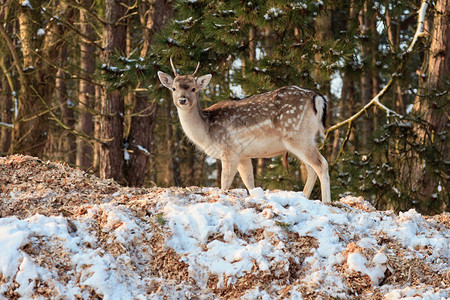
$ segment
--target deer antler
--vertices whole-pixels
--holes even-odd
[[[170,58],[170,63],[172,67],[173,72],[176,78],[177,75],[178,77],[178,73],[176,71],[176,67],[175,69],[171,56]]]
[[[193,74],[191,75],[194,77],[195,77],[199,69],[200,63],[199,61],[197,65],[197,66]]]

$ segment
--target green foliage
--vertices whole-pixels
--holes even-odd
[[[291,230],[291,228],[292,224],[290,223],[281,222],[279,221],[275,221],[275,224],[280,227],[284,230],[288,232],[292,231]]]
[[[155,217],[156,222],[162,226],[164,226],[167,222],[168,221],[164,218],[164,214],[162,213],[158,213]]]
[[[282,165],[281,160],[281,156],[270,159],[270,162],[267,163],[265,170],[262,174],[256,177],[256,180],[260,182],[263,188],[272,190],[277,189],[288,190],[301,191],[303,188],[301,176],[300,171],[300,164],[299,160],[295,158],[292,154],[288,159],[289,164],[289,168],[287,171]]]
[[[349,191],[355,195],[362,195],[367,199],[373,202],[378,209],[393,209],[398,212],[414,208],[420,211],[430,213],[436,213],[441,211],[443,206],[449,207],[449,201],[447,188],[448,184],[448,165],[445,161],[445,153],[443,149],[437,149],[434,143],[428,143],[418,136],[417,132],[421,130],[428,131],[429,124],[416,118],[403,118],[391,117],[378,131],[371,144],[370,151],[363,153],[356,152],[344,154],[332,167],[330,171],[330,177],[335,178],[334,189],[343,195]],[[438,184],[433,187],[432,199],[424,200],[421,190],[428,181],[418,181],[418,172],[425,172],[429,178],[438,177]],[[422,169],[422,164],[417,165],[417,159],[424,162],[426,168]],[[441,138],[445,139],[448,132],[440,133]]]
[[[377,2],[357,1],[345,2],[305,0],[301,1],[277,0],[264,1],[216,0],[211,1],[201,0],[196,1],[178,0],[174,2],[175,18],[156,38],[148,57],[140,58],[136,50],[128,58],[118,55],[113,67],[101,67],[114,89],[130,90],[145,81],[150,97],[159,100],[170,126],[178,123],[170,102],[160,99],[171,99],[166,89],[161,87],[156,76],[156,71],[172,72],[168,59],[172,57],[179,74],[192,73],[198,61],[201,65],[199,75],[209,73],[213,75],[209,88],[203,92],[203,106],[209,106],[221,100],[241,98],[293,84],[319,90],[330,98],[329,119],[336,123],[348,117],[363,106],[361,99],[361,74],[370,74],[374,84],[372,94],[376,94],[394,73],[400,89],[391,91],[382,99],[383,104],[408,117],[402,118],[369,112],[366,118],[355,121],[348,137],[345,130],[340,130],[335,147],[343,147],[340,158],[332,157],[331,141],[327,141],[323,152],[329,161],[333,200],[346,193],[362,194],[379,208],[407,209],[411,207],[436,212],[449,200],[445,189],[448,164],[442,149],[436,149],[433,143],[421,143],[417,136],[417,130],[429,131],[429,126],[417,117],[405,114],[405,109],[414,102],[418,78],[416,73],[427,47],[426,43],[420,44],[414,52],[405,55],[405,48],[412,39],[419,1],[399,1]],[[290,172],[284,170],[278,157],[270,161],[262,174],[256,178],[265,189],[303,190],[299,160],[290,157]],[[412,170],[415,157],[425,162],[425,173],[442,178],[431,201],[424,201],[419,187],[414,187],[410,177],[404,175],[406,167]],[[314,24],[318,16],[331,15],[332,27],[331,38],[319,40]],[[345,100],[329,91],[332,76],[346,79],[352,87]],[[348,20],[352,10],[370,19],[376,28],[364,32],[358,18]],[[388,38],[386,12],[397,25],[395,46]],[[361,141],[361,122],[371,122],[373,130],[366,146]],[[178,144],[177,154],[181,161],[189,158],[189,143],[184,141]],[[256,48],[256,59],[250,59],[249,51],[252,45]],[[319,198],[320,190],[317,183],[311,198]],[[362,56],[362,48],[370,44],[373,50]],[[210,185],[212,180],[205,177],[200,185]],[[398,104],[399,90],[403,103]],[[216,167],[203,165],[210,171]],[[163,134],[155,138],[164,140]],[[250,32],[255,33],[251,41]],[[195,154],[197,161],[201,154]]]

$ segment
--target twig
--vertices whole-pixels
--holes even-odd
[[[115,138],[107,139],[103,140],[92,137],[81,131],[72,128],[62,122],[52,111],[52,110],[48,109],[48,111],[51,115],[53,120],[57,122],[59,126],[75,135],[80,137],[86,140],[87,141],[92,141],[97,142],[102,144],[106,144],[106,143],[111,141]],[[35,92],[37,96],[46,107],[48,108],[48,106],[44,99],[41,96],[32,85],[31,89]]]
[[[98,21],[104,26],[106,25],[106,22],[102,19],[96,14],[91,11],[90,8],[87,8],[77,3],[76,1],[71,0],[66,2],[74,8],[78,8],[80,11],[82,10],[87,14],[92,17]]]
[[[14,125],[12,124],[7,123],[3,122],[0,122],[0,126],[5,127],[12,130],[13,128],[14,130]]]
[[[413,49],[414,46],[417,41],[419,36],[423,35],[424,27],[425,14],[428,4],[428,0],[423,0],[421,6],[421,7],[418,12],[418,23],[416,32],[411,43],[409,47],[406,51],[406,53],[410,53]]]
[[[327,129],[325,136],[325,139],[327,139],[329,133],[341,127],[346,124],[350,124],[355,120],[371,106],[375,104],[384,110],[389,114],[392,114],[397,116],[401,116],[401,115],[383,105],[379,100],[387,91],[394,81],[394,75],[382,90],[368,103],[360,110],[355,114],[349,118]]]
[[[14,63],[19,74],[20,80],[23,84],[25,81],[25,76],[22,68],[20,63],[20,59],[18,54],[12,41],[8,34],[4,29],[3,26],[0,26],[0,33],[4,38],[13,58],[14,62]]]

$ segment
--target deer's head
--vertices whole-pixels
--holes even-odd
[[[178,109],[187,110],[197,106],[197,92],[207,86],[212,76],[211,74],[204,75],[198,78],[196,76],[200,65],[198,62],[196,69],[192,75],[179,75],[176,70],[170,57],[170,61],[174,74],[174,78],[167,74],[163,72],[159,71],[158,76],[162,84],[173,92],[172,93],[174,103]]]

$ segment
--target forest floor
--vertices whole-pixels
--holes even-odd
[[[249,196],[245,190],[224,191],[216,188],[126,188],[108,180],[102,180],[59,163],[45,162],[33,157],[16,155],[0,158],[0,298],[85,299],[212,299],[221,298],[268,299],[448,299],[450,295],[450,213],[430,217],[421,215],[413,210],[397,214],[391,211],[378,211],[361,198],[347,196],[329,205],[308,200],[298,192],[253,190]]]

